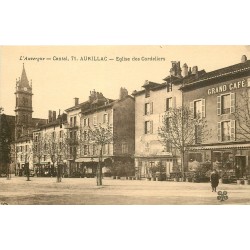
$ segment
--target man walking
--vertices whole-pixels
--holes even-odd
[[[212,192],[215,191],[216,193],[216,189],[219,183],[219,175],[216,169],[214,169],[211,174],[210,179],[211,184],[212,188]]]

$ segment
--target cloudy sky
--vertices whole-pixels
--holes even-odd
[[[24,63],[28,79],[32,79],[33,89],[33,117],[47,118],[48,110],[63,110],[72,106],[74,102],[73,98],[78,97],[81,103],[88,98],[90,91],[94,89],[102,93],[109,98],[118,98],[120,86],[127,88],[130,95],[134,89],[140,90],[145,80],[149,80],[161,83],[163,78],[169,74],[169,70],[171,66],[171,61],[180,61],[182,66],[185,62],[190,67],[197,65],[199,69],[204,69],[208,72],[223,67],[239,63],[243,54],[250,58],[250,51],[249,46],[177,46],[156,45],[152,46],[32,46],[4,46],[0,47],[0,106],[3,106],[6,114],[14,115],[15,103],[15,83],[17,78],[21,77],[22,68]],[[85,56],[98,58],[107,57],[107,61],[81,61],[80,59]],[[149,57],[163,58],[161,60],[151,61],[142,59]],[[46,58],[43,60],[24,60],[25,57],[32,58]],[[117,57],[122,58],[129,58],[129,61],[117,61]],[[52,60],[67,56],[67,61]],[[141,59],[133,61],[133,57]],[[71,60],[74,57],[79,60]],[[51,57],[51,61],[46,59]]]

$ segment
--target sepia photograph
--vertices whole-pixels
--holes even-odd
[[[75,249],[155,249],[170,248],[174,250],[185,249],[232,249],[247,248],[249,218],[248,207],[250,203],[250,141],[249,106],[250,52],[248,30],[248,9],[244,1],[231,2],[163,1],[98,1],[59,1],[3,0],[0,4],[0,225],[1,249]]]
[[[0,201],[2,205],[226,205],[241,205],[250,204],[250,81],[250,46],[214,45],[185,45],[133,45],[88,46],[0,46],[0,83],[0,130],[1,134],[0,147]]]

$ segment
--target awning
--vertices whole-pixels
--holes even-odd
[[[188,150],[200,150],[217,149],[240,149],[249,148],[250,150],[250,144],[234,144],[230,145],[219,145],[203,146],[193,147],[189,147]]]
[[[79,158],[74,161],[79,163],[80,162],[98,162],[99,161],[99,157],[87,157],[85,158],[84,156],[83,158]],[[102,161],[105,161],[103,160],[107,159],[111,157],[102,157]]]

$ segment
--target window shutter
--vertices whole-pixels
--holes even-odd
[[[221,115],[221,96],[217,96],[217,115]]]
[[[144,133],[147,134],[147,122],[144,122]]]
[[[172,100],[172,108],[174,108],[175,110],[176,106],[176,97],[173,97]]]
[[[205,99],[202,99],[202,118],[205,118],[206,116],[206,112]]]
[[[235,93],[230,93],[230,98],[231,102],[230,105],[231,103],[230,108],[230,113],[235,113]]]
[[[217,125],[217,129],[218,141],[221,142],[221,122],[218,122]]]
[[[153,134],[153,121],[150,121],[150,133]]]
[[[235,140],[235,120],[231,120],[231,140]]]
[[[153,114],[153,102],[151,102],[150,105],[150,114]]]
[[[89,118],[87,118],[87,126],[89,126]]]
[[[194,101],[190,102],[190,109],[192,117],[194,117]]]

